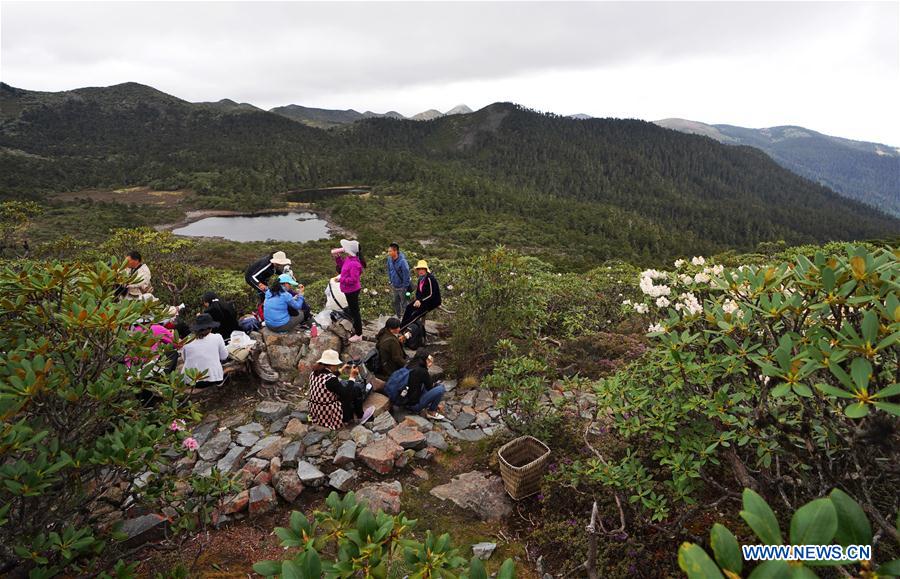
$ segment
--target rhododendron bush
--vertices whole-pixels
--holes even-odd
[[[898,251],[847,246],[842,254],[799,256],[789,262],[726,269],[701,258],[676,262],[674,271],[645,270],[638,281],[644,300],[628,300],[623,308],[644,318],[655,347],[628,369],[595,385],[600,413],[596,430],[608,429],[631,443],[623,456],[596,456],[575,462],[562,474],[577,485],[602,485],[636,506],[635,513],[661,522],[696,502],[702,493],[704,506],[717,503],[709,498],[729,498],[740,486],[766,490],[791,509],[838,486],[858,500],[888,534],[898,507],[898,417],[900,413],[898,374],[900,316]]]

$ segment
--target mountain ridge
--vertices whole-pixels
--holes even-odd
[[[712,125],[687,119],[671,118],[654,121],[657,125],[677,131],[705,136],[726,144],[751,146],[761,149],[782,166],[801,176],[819,183],[849,198],[861,201],[900,218],[900,148],[878,143],[853,140],[825,134],[796,125],[787,125],[757,129],[725,124]]]

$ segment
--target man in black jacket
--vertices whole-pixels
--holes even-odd
[[[277,251],[262,258],[250,265],[245,272],[245,281],[257,292],[259,301],[263,301],[265,293],[268,288],[268,281],[277,273],[281,273],[285,266],[291,265],[291,260],[287,258],[283,251]]]

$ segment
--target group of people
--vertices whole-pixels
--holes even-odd
[[[373,416],[374,408],[363,408],[364,400],[373,389],[383,390],[394,403],[435,418],[442,418],[438,411],[445,388],[432,380],[428,369],[434,359],[422,349],[408,361],[405,349],[417,329],[424,335],[424,316],[441,305],[440,288],[426,261],[420,259],[412,270],[397,242],[388,247],[385,267],[395,316],[389,319],[376,337],[377,367],[371,370],[361,363],[343,364],[335,350],[326,350],[312,370],[309,379],[310,416],[315,423],[334,429],[353,421],[364,422]],[[135,330],[152,332],[160,345],[175,343],[174,330],[182,337],[192,333],[193,339],[180,348],[183,358],[182,374],[193,370],[205,375],[194,387],[202,388],[221,384],[224,378],[224,363],[230,355],[226,344],[234,333],[252,329],[242,322],[249,321],[278,333],[297,331],[312,324],[312,315],[304,296],[305,288],[296,278],[291,268],[291,261],[283,251],[277,251],[260,258],[245,270],[245,279],[257,295],[257,309],[251,316],[241,319],[232,303],[220,300],[214,292],[203,293],[201,313],[187,323],[182,319],[179,308],[171,307],[168,320]],[[367,266],[358,241],[342,239],[339,247],[331,251],[337,274],[331,281],[328,298],[341,310],[335,313],[350,320],[353,328],[349,342],[361,342],[363,326],[360,308],[361,278]],[[150,269],[136,250],[126,256],[130,284],[118,287],[117,294],[123,299],[153,299]],[[177,350],[166,354],[165,372],[174,372],[178,359]]]

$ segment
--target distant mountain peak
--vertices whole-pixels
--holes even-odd
[[[445,116],[455,115],[460,114],[469,114],[473,112],[471,108],[464,104],[460,104],[447,111],[444,115]]]
[[[575,114],[569,115],[569,119],[570,118],[578,120],[586,120],[595,118],[590,115],[585,114],[581,113],[579,113]]]
[[[418,113],[409,118],[412,120],[423,121],[432,120],[443,116],[443,113],[435,109],[430,109],[425,111]]]

